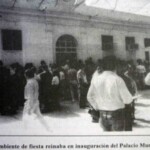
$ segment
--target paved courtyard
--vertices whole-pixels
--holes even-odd
[[[91,118],[91,117],[88,113],[88,109],[79,109],[78,104],[79,103],[75,102],[66,101],[61,104],[62,106],[61,110],[45,114],[43,116],[44,119],[41,121],[38,120],[33,117],[27,119],[26,124],[22,121],[22,115],[21,113],[17,115],[9,117],[7,116],[0,116],[0,135],[99,135],[103,134],[102,130],[99,125],[99,123],[92,123]],[[146,90],[139,93],[143,96],[137,100],[135,106],[135,119],[133,127],[133,131],[128,134],[150,134],[150,90]],[[127,132],[125,133],[120,133],[123,134],[127,134]]]

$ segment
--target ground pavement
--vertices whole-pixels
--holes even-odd
[[[76,102],[66,101],[61,104],[62,107],[60,111],[50,112],[52,113],[43,114],[44,121],[40,121],[43,123],[39,123],[38,119],[37,119],[33,117],[31,122],[29,117],[27,121],[25,126],[25,124],[22,120],[22,114],[20,113],[17,115],[9,117],[7,116],[0,116],[0,135],[99,135],[103,134],[102,130],[99,125],[99,123],[92,123],[91,118],[91,117],[88,113],[88,109],[79,109],[78,103]],[[135,106],[135,120],[133,126],[133,131],[128,134],[149,134],[150,132],[150,90],[146,90],[139,93],[143,96],[137,100]],[[123,133],[120,134],[127,134],[127,132]]]

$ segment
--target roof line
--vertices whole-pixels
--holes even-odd
[[[15,4],[16,4],[17,0],[14,0],[13,5],[12,4],[11,8],[14,8]]]
[[[38,6],[38,10],[39,9],[45,0],[41,0],[41,1]]]

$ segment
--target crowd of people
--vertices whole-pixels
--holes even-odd
[[[0,61],[0,101],[1,99],[0,108],[0,113],[3,115],[9,115],[16,114],[20,107],[24,106],[27,102],[28,97],[32,97],[30,92],[34,93],[30,86],[26,86],[34,83],[34,89],[35,87],[35,79],[38,84],[37,90],[38,88],[39,111],[43,113],[52,111],[61,108],[60,101],[66,100],[70,100],[73,102],[77,101],[80,108],[85,108],[90,106],[90,111],[89,111],[92,115],[94,121],[98,121],[99,117],[106,121],[104,116],[109,116],[113,115],[103,111],[106,109],[100,107],[98,110],[102,110],[99,112],[95,106],[95,103],[93,106],[93,99],[91,103],[91,93],[87,90],[91,91],[91,85],[95,84],[99,81],[99,77],[108,71],[115,71],[116,75],[120,77],[122,80],[118,81],[120,84],[120,89],[126,86],[129,93],[124,90],[122,94],[123,99],[126,99],[127,103],[125,102],[126,109],[129,114],[126,115],[126,126],[127,130],[132,130],[132,125],[130,125],[134,116],[134,102],[132,97],[132,100],[127,100],[132,96],[136,95],[138,89],[142,90],[146,87],[144,81],[145,76],[149,71],[149,66],[148,62],[143,62],[139,58],[136,65],[131,61],[115,60],[115,64],[113,63],[114,61],[107,61],[99,59],[95,64],[91,57],[84,62],[81,60],[76,61],[66,60],[63,64],[59,65],[55,64],[48,64],[42,59],[39,67],[35,67],[33,63],[28,63],[22,66],[18,63],[14,63],[8,66],[3,65],[3,61]],[[97,97],[101,97],[104,102],[105,98],[104,93],[111,92],[115,93],[114,91],[116,87],[111,89],[112,84],[114,77],[109,76],[107,77],[111,79],[105,83],[106,85],[102,84],[102,88],[98,87],[94,92],[96,91],[101,94]],[[116,103],[112,101],[109,105],[111,106],[105,111],[110,111]],[[30,78],[34,78],[34,82],[31,82]],[[88,94],[88,102],[87,99],[87,92]],[[103,76],[106,77],[107,73]],[[125,82],[120,83],[123,80]],[[104,90],[105,87],[108,90]],[[128,103],[132,103],[129,106]],[[101,79],[102,81],[105,79]]]
[[[137,66],[136,66],[131,62],[126,62],[118,60],[113,56],[108,56],[103,59],[99,73],[95,72],[93,76],[89,90],[87,96],[89,102],[93,108],[90,112],[91,113],[93,117],[93,121],[97,122],[100,117],[100,124],[104,131],[132,131],[132,127],[134,118],[134,101],[139,97],[138,92],[139,89],[142,90],[146,88],[145,82],[149,86],[148,81],[150,81],[150,76],[149,72],[148,67],[148,65],[146,70],[146,68],[143,64],[141,59],[137,59]],[[147,76],[145,75],[148,74]]]
[[[39,67],[34,67],[36,66],[32,63],[26,63],[24,67],[18,63],[14,63],[8,66],[4,65],[2,61],[0,61],[0,101],[1,99],[0,108],[0,113],[3,115],[11,115],[16,114],[20,107],[24,106],[25,100],[26,100],[24,90],[27,83],[27,79],[25,75],[26,71],[30,71],[30,70],[34,71],[34,77],[38,83],[39,89],[39,97],[38,97],[40,104],[40,108],[41,112],[47,112],[52,111],[58,109],[60,109],[60,101],[66,100],[70,100],[73,102],[82,99],[82,100],[79,105],[81,108],[85,108],[87,104],[86,103],[86,96],[88,88],[88,87],[90,83],[89,81],[92,75],[92,73],[94,69],[94,64],[90,64],[90,58],[87,62],[87,65],[92,65],[92,71],[89,72],[88,75],[85,73],[85,65],[81,62],[83,61],[74,62],[70,62],[68,59],[63,65],[59,66],[56,64],[49,64],[49,65],[43,60],[41,60]]]

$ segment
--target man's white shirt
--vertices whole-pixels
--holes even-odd
[[[129,104],[133,101],[132,96],[128,90],[122,78],[118,76],[115,72],[109,71],[105,71],[98,76],[96,76],[96,80],[92,80],[91,85],[88,92],[87,98],[90,104],[97,110],[115,111],[115,110],[124,108],[125,106],[125,104]]]
[[[150,85],[150,73],[148,73],[145,78],[144,80],[146,85]]]

